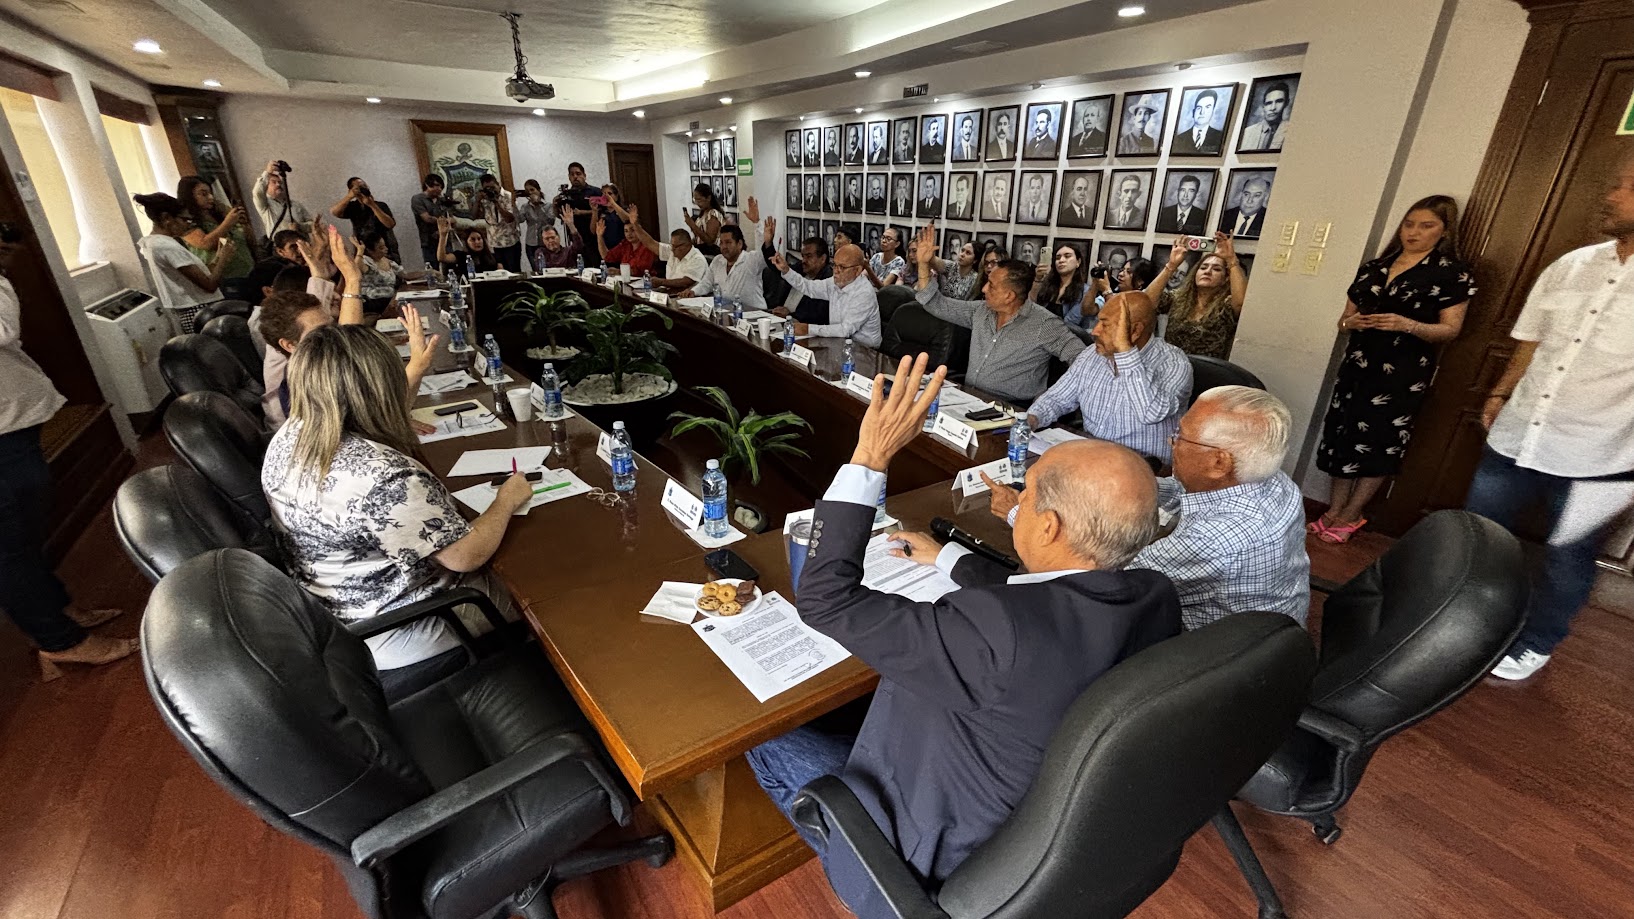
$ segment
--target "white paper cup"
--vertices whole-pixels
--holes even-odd
[[[764,339],[769,339],[771,334],[772,319],[768,317],[763,317],[758,320],[758,327],[759,335]]]
[[[621,279],[628,282],[632,276],[630,263],[624,263],[620,265],[619,275]]]
[[[519,422],[527,422],[533,419],[534,411],[531,399],[531,389],[526,387],[507,389],[506,396],[515,417]]]

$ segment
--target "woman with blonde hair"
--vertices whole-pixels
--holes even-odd
[[[1159,312],[1169,316],[1163,339],[1189,354],[1226,360],[1230,357],[1235,332],[1245,299],[1247,280],[1235,253],[1232,237],[1223,231],[1215,234],[1216,249],[1203,257],[1175,291],[1167,290],[1168,283],[1184,262],[1188,250],[1185,237],[1176,238],[1167,263],[1145,291],[1158,304]]]
[[[523,475],[513,475],[499,487],[494,503],[473,522],[465,521],[444,485],[419,461],[401,359],[386,338],[364,325],[324,325],[305,334],[289,362],[290,411],[288,421],[271,440],[263,466],[262,483],[271,509],[274,532],[295,579],[344,621],[366,619],[463,585],[485,592],[508,619],[516,616],[510,594],[485,566],[498,548],[513,513],[531,500],[532,488]],[[459,665],[464,653],[443,621],[430,617],[367,640],[388,695]],[[486,622],[472,621],[471,632],[486,630]]]

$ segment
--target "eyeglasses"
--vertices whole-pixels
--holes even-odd
[[[1178,442],[1184,442],[1207,449],[1219,450],[1229,452],[1227,448],[1187,439],[1177,432],[1170,435],[1169,441],[1172,449]]]

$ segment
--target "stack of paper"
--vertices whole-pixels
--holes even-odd
[[[511,472],[513,468],[523,472],[531,472],[542,467],[552,450],[551,446],[476,450],[464,452],[448,473],[449,477],[480,475],[494,475]]]
[[[445,292],[440,289],[427,289],[425,290],[415,290],[401,291],[396,294],[396,299],[400,302],[404,301],[437,300],[441,299]]]
[[[1055,428],[1048,428],[1034,433],[1029,444],[1029,452],[1041,455],[1051,447],[1073,440],[1086,439],[1085,437],[1063,429]]]
[[[420,443],[431,443],[452,438],[470,436],[504,430],[507,426],[490,411],[479,404],[476,408],[458,414],[441,416],[436,414],[437,406],[430,406],[411,412],[414,419],[435,428],[433,433],[419,435]]]
[[[870,539],[865,551],[862,585],[867,588],[900,595],[920,602],[931,602],[958,588],[957,584],[933,565],[920,563],[914,560],[894,557],[889,552],[895,542],[891,534],[880,534]]]
[[[546,469],[541,481],[534,484],[532,500],[515,512],[516,517],[524,515],[534,508],[550,503],[591,492],[590,486],[569,470]],[[453,497],[480,513],[485,512],[493,503],[497,494],[497,487],[485,482],[453,493]]]
[[[429,374],[422,377],[419,389],[419,395],[424,396],[435,395],[459,390],[478,383],[476,379],[464,370],[435,374]]]
[[[732,617],[706,618],[690,626],[759,702],[764,702],[847,659],[850,655],[841,645],[803,624],[793,606],[778,593],[770,592],[755,610]]]

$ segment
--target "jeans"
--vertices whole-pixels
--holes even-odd
[[[5,522],[0,528],[0,607],[41,650],[61,652],[84,641],[86,632],[63,612],[71,598],[43,554],[51,502],[52,478],[39,443],[41,427],[37,426],[0,435],[0,520]]]
[[[792,822],[792,806],[800,790],[815,779],[825,775],[838,775],[844,768],[855,742],[855,737],[829,733],[808,725],[797,728],[782,736],[765,742],[747,752],[746,756],[761,786],[777,807]],[[826,843],[795,823],[795,830],[817,853],[826,868]]]
[[[1466,508],[1513,530],[1520,515],[1534,505],[1542,505],[1548,530],[1542,572],[1533,579],[1525,626],[1509,652],[1516,657],[1528,649],[1547,656],[1568,633],[1571,620],[1587,602],[1594,583],[1599,546],[1634,494],[1634,484],[1624,476],[1595,479],[1571,479],[1520,467],[1514,460],[1485,447],[1466,501]]]

